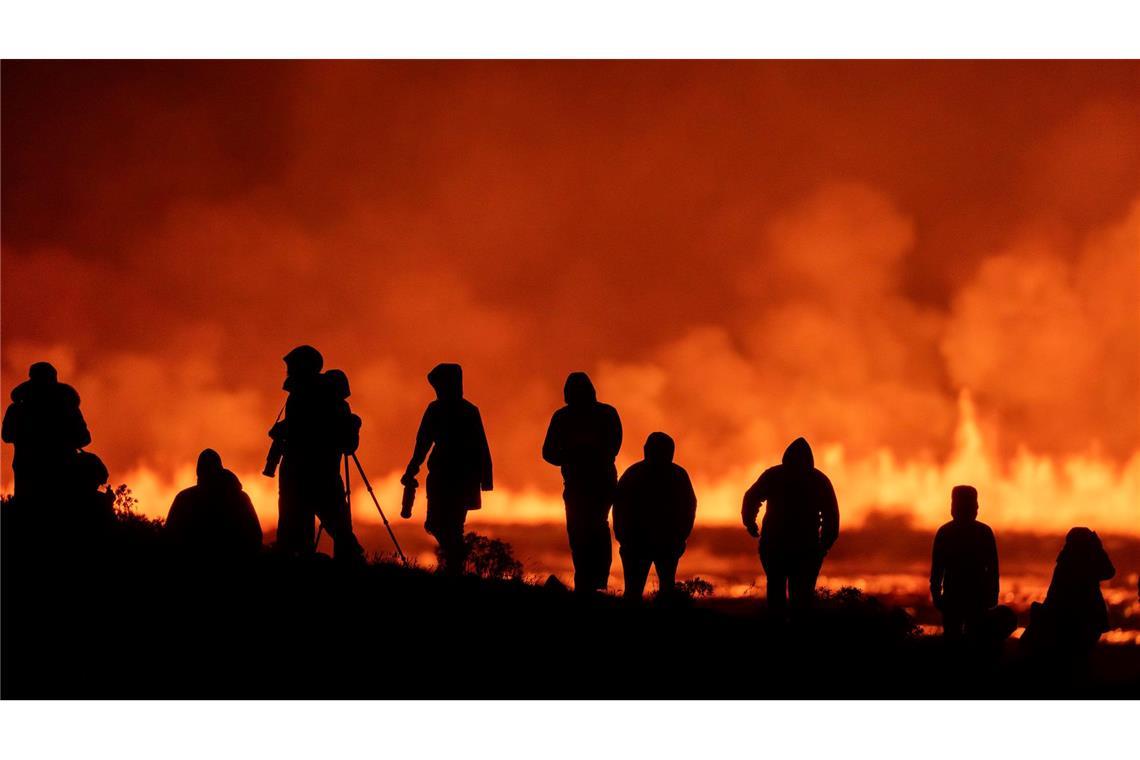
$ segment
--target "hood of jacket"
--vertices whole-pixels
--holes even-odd
[[[654,432],[649,435],[644,446],[644,458],[647,463],[658,464],[672,463],[675,453],[675,444],[672,438],[663,432]]]
[[[797,470],[810,470],[814,468],[814,459],[812,451],[809,444],[803,437],[799,437],[792,442],[787,448],[784,453],[782,461],[784,465]]]
[[[440,363],[428,373],[427,378],[440,400],[457,400],[463,398],[462,381],[462,372],[460,364],[450,363]]]
[[[587,374],[583,372],[572,372],[568,376],[564,386],[564,400],[568,406],[597,403],[597,397],[596,390]]]

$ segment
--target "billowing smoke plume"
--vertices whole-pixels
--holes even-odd
[[[352,378],[353,406],[365,419],[362,457],[385,481],[405,463],[419,415],[432,394],[424,375],[439,360],[464,364],[467,394],[482,408],[495,456],[501,515],[557,519],[558,476],[537,454],[568,371],[592,372],[602,398],[618,406],[628,430],[622,463],[633,462],[648,431],[668,430],[702,491],[703,516],[730,520],[743,488],[799,434],[815,443],[855,517],[871,508],[912,509],[928,522],[941,518],[948,487],[958,477],[991,484],[991,518],[1033,527],[1026,500],[1052,499],[1045,527],[1096,516],[1115,529],[1140,524],[1140,92],[1140,67],[1131,63],[582,63],[138,63],[6,63],[3,69],[3,390],[5,397],[33,360],[50,359],[81,393],[95,443],[117,482],[132,476],[173,488],[201,448],[213,446],[248,480],[259,468],[281,394],[282,355],[296,343],[313,343]],[[259,482],[259,509],[271,511],[272,484]]]

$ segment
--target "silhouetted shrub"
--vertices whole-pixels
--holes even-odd
[[[511,545],[504,541],[483,536],[469,531],[464,537],[466,555],[465,572],[487,579],[510,580],[521,580],[523,575],[523,564],[514,557]]]
[[[676,586],[677,593],[691,599],[709,597],[713,595],[715,588],[712,583],[699,577],[694,578],[679,582]]]

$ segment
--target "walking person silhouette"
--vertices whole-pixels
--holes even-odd
[[[782,615],[790,607],[793,613],[809,608],[814,598],[814,590],[823,559],[839,535],[839,513],[835,491],[829,479],[814,466],[814,458],[808,442],[801,436],[787,447],[781,464],[768,468],[744,494],[742,509],[742,521],[749,534],[759,538],[759,555],[767,577],[768,608]],[[762,526],[758,528],[755,522],[762,502],[766,504]]]
[[[542,449],[543,460],[560,468],[563,476],[567,531],[574,567],[574,591],[585,592],[606,589],[612,560],[612,549],[608,519],[617,483],[615,460],[622,444],[622,426],[617,412],[612,406],[598,401],[595,388],[585,372],[571,372],[564,384],[564,397],[566,404],[552,416]]]
[[[412,457],[401,480],[405,488],[414,490],[419,485],[416,477],[426,458],[428,473],[426,480],[427,498],[427,514],[424,529],[438,541],[442,568],[447,574],[457,575],[463,572],[465,560],[464,529],[467,511],[481,509],[481,492],[493,490],[492,462],[486,434],[478,408],[463,397],[462,370],[459,364],[443,363],[433,368],[426,377],[438,397],[426,407],[417,433]],[[400,516],[405,519],[411,518],[413,499],[406,499]]]

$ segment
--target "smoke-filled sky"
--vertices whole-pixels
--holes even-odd
[[[1119,530],[1140,529],[1140,69],[1135,62],[5,62],[2,68],[3,393],[23,378],[31,360],[49,358],[81,393],[94,441],[117,482],[142,471],[175,486],[202,447],[214,446],[247,483],[263,462],[269,427],[283,399],[281,355],[298,343],[312,343],[351,378],[354,409],[364,417],[362,459],[382,477],[403,469],[429,389],[424,375],[438,361],[462,362],[466,389],[486,420],[507,516],[531,495],[557,520],[558,475],[538,454],[567,372],[585,369],[626,422],[622,464],[636,460],[646,433],[661,428],[678,439],[677,459],[716,494],[709,515],[729,520],[749,482],[796,436],[805,434],[833,469],[841,503],[908,509],[936,497],[938,520],[954,480],[978,480],[997,520],[1032,528],[1039,508],[1042,528],[1063,529],[1057,510]]]

